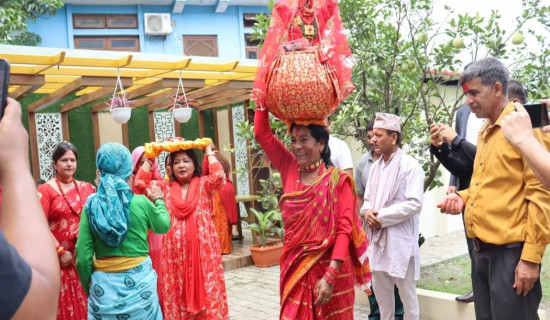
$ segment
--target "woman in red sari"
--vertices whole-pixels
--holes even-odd
[[[231,253],[232,237],[232,225],[237,224],[237,207],[235,195],[235,190],[232,182],[230,179],[231,168],[227,159],[217,151],[215,151],[215,155],[222,166],[226,177],[225,183],[222,189],[214,195],[212,213],[212,217],[219,239],[222,255]],[[209,175],[208,164],[208,157],[204,157],[202,166],[204,169],[203,175]]]
[[[57,319],[64,320],[87,320],[87,297],[81,285],[75,266],[75,246],[79,229],[81,211],[89,195],[95,192],[95,187],[89,183],[75,180],[73,176],[76,171],[78,155],[76,147],[68,142],[62,142],[54,149],[52,157],[56,176],[38,188],[41,203],[52,233],[53,245],[58,253],[61,270],[61,283]]]
[[[367,256],[368,241],[355,212],[356,201],[351,176],[331,166],[328,144],[329,133],[324,127],[316,125],[302,126],[294,124],[291,128],[291,152],[271,132],[267,111],[257,109],[254,122],[255,137],[274,166],[281,174],[284,194],[280,202],[285,231],[281,268],[280,290],[281,298],[281,319],[353,319],[354,286],[367,291],[367,284],[370,279],[370,272]]]
[[[145,162],[150,162],[149,165],[152,166],[152,179],[158,181],[163,179],[156,160],[148,160],[144,151],[144,146],[139,146],[134,149],[131,154],[132,157],[133,167],[132,173],[130,178],[132,190],[135,194],[139,194],[148,195],[147,188],[148,186],[136,179],[136,175]],[[160,286],[160,276],[162,245],[164,234],[159,234],[152,232],[148,232],[147,237],[147,241],[149,245],[149,256],[151,259],[153,268],[157,273],[157,284],[159,299],[159,303],[162,305]]]
[[[222,189],[225,179],[225,174],[210,145],[204,149],[208,162],[209,175],[201,177],[202,169],[194,150],[180,150],[170,154],[172,180],[160,182],[164,190],[165,202],[171,217],[171,228],[164,238],[162,252],[161,271],[160,278],[164,318],[171,320],[196,319],[229,319],[226,292],[219,243],[211,212],[213,195]],[[150,165],[146,162],[135,178],[147,184],[151,181]]]

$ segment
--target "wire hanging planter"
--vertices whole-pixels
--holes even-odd
[[[126,94],[124,90],[120,76],[120,72],[118,69],[117,74],[117,78],[113,95],[107,105],[109,105],[109,110],[114,121],[120,124],[124,124],[130,119],[131,115],[131,107],[130,107],[134,100],[128,100]],[[117,90],[121,90],[119,94],[117,94]]]
[[[181,76],[181,69],[179,73],[179,78],[178,87],[176,93],[174,97],[174,102],[172,108],[172,112],[173,116],[177,121],[181,123],[185,123],[189,121],[192,115],[192,108],[189,107],[189,102],[186,95]],[[181,87],[182,94],[178,97],[180,89]]]

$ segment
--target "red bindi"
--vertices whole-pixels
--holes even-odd
[[[469,89],[468,86],[464,83],[462,85],[463,91],[466,95]]]

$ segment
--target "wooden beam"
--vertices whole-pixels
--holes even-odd
[[[205,137],[205,131],[204,118],[204,114],[203,112],[199,110],[198,112],[199,128],[199,137],[201,138]]]
[[[16,100],[20,100],[35,92],[36,90],[40,89],[41,86],[33,86],[21,85],[9,94],[9,98],[10,97]]]
[[[60,89],[47,96],[40,99],[28,106],[28,112],[37,112],[51,105],[80,90],[85,87],[82,82],[82,78],[77,78]]]
[[[28,116],[28,124],[30,143],[31,153],[32,167],[32,171],[34,179],[40,179],[40,171],[38,149],[38,143],[36,125],[36,120],[35,113],[29,111]]]
[[[68,113],[65,112],[64,114],[62,111],[61,116],[62,130],[63,140],[66,141],[70,141],[69,121],[68,117]]]
[[[225,105],[230,104],[232,104],[242,102],[250,99],[250,93],[249,93],[233,97],[218,101],[213,102],[209,104],[201,105],[197,108],[200,110],[205,110]]]
[[[253,81],[228,81],[220,84],[197,90],[189,94],[189,98],[199,100],[202,98],[215,94],[227,91],[227,90],[246,89],[252,89]]]
[[[22,85],[39,86],[43,86],[45,83],[45,76],[43,75],[18,74],[10,74],[10,84],[13,85]]]
[[[155,133],[154,118],[153,111],[149,111],[148,114],[149,128],[150,140],[151,142],[156,141],[155,137]]]
[[[199,99],[198,102],[201,105],[205,105],[213,102],[218,101],[237,96],[243,95],[248,93],[250,96],[251,92],[249,89],[238,89],[234,90],[228,90]]]
[[[217,85],[197,90],[189,94],[188,95],[189,98],[198,100],[198,99],[230,89],[232,83],[228,81]]]
[[[100,146],[100,132],[99,125],[98,112],[92,112],[92,126],[94,141],[95,154],[97,154],[97,152]]]
[[[221,146],[220,145],[219,134],[219,130],[215,130],[218,128],[218,117],[217,112],[218,114],[218,109],[216,108],[214,108],[213,113],[213,125],[215,129],[214,130],[214,146],[215,144],[218,148],[218,150]]]
[[[80,97],[62,105],[60,111],[63,113],[71,110],[93,101],[104,98],[113,94],[114,87],[105,87],[99,89],[95,91]]]
[[[136,108],[165,99],[169,96],[174,95],[176,91],[176,89],[170,89],[143,98],[138,100],[134,101],[131,105],[132,108]],[[92,106],[92,111],[101,111],[107,109],[108,109],[108,104],[107,106],[104,101],[99,103]]]
[[[84,86],[95,87],[104,87],[108,86],[111,87],[115,87],[117,82],[117,77],[91,76],[82,76],[81,78]],[[128,77],[121,77],[121,82],[124,88],[132,87],[133,83],[132,78]]]
[[[128,123],[125,123],[121,125],[122,133],[123,145],[125,145],[128,149],[130,148],[129,141],[129,134]]]
[[[168,98],[166,98],[162,100],[160,100],[155,103],[150,105],[147,107],[148,111],[156,111],[165,108],[173,103],[173,100]]]
[[[174,119],[174,136],[176,137],[180,137],[182,136],[181,129],[181,124],[177,121]]]

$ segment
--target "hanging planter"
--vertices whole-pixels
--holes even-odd
[[[187,123],[190,119],[192,115],[192,108],[189,107],[189,102],[186,95],[181,76],[181,71],[180,69],[178,87],[174,99],[174,103],[172,107],[172,113],[174,118],[180,123]],[[179,96],[180,87],[183,93]]]
[[[134,102],[132,100],[128,100],[121,81],[120,76],[120,72],[118,72],[117,79],[113,95],[109,102],[107,103],[109,106],[109,110],[114,121],[120,124],[127,123],[131,116],[131,109],[130,105]],[[120,92],[117,96],[117,90],[120,89]]]

